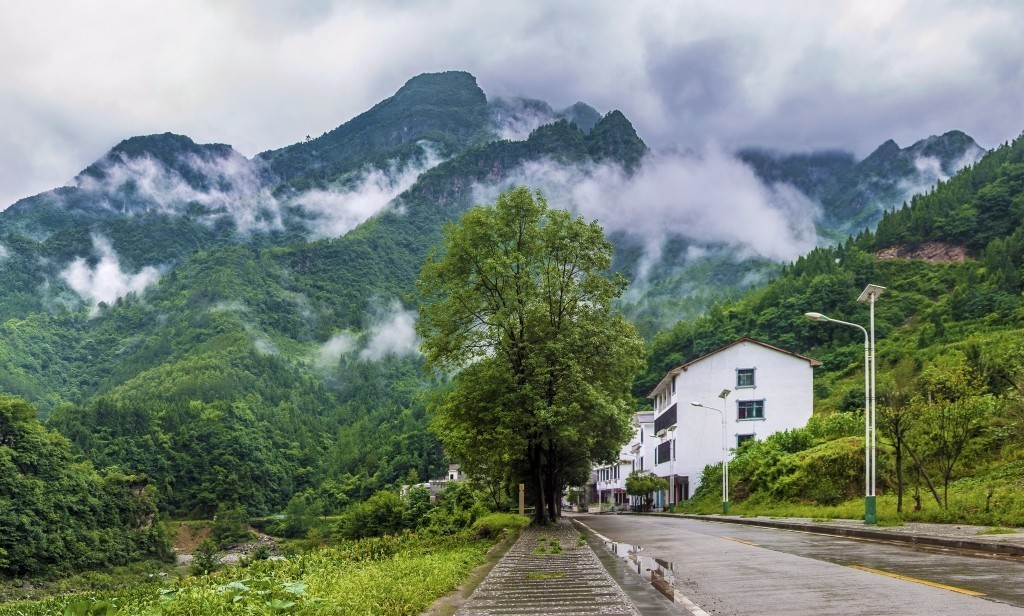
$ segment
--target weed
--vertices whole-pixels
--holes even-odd
[[[530,572],[526,574],[527,579],[532,580],[542,580],[557,579],[565,577],[565,573],[559,572]]]
[[[1002,527],[993,527],[981,531],[977,534],[982,535],[1014,534],[1021,532],[1019,529],[1008,528]]]

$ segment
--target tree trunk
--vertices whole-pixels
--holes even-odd
[[[542,454],[540,446],[531,446],[531,460],[533,468],[533,481],[535,489],[534,502],[535,510],[533,520],[534,524],[541,525],[547,525],[551,522],[548,514],[546,505],[544,468],[542,464]]]
[[[904,486],[903,482],[902,439],[898,437],[896,440],[896,454],[895,458],[897,483],[897,513],[902,513],[903,509],[903,500]]]
[[[927,473],[924,469],[918,457],[909,445],[905,445],[907,451],[911,456],[918,470],[919,476],[923,477],[937,504],[944,509],[944,505]]]

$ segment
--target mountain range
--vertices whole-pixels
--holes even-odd
[[[790,154],[750,149],[735,153],[666,154],[651,151],[619,110],[602,115],[582,102],[561,110],[532,99],[489,100],[467,72],[415,76],[393,96],[321,136],[247,158],[225,144],[200,144],[173,133],[127,138],[62,187],[18,201],[0,215],[0,390],[26,398],[95,465],[146,473],[159,488],[162,508],[177,514],[210,515],[221,502],[237,502],[256,514],[279,510],[293,494],[307,490],[335,509],[380,487],[426,478],[441,470],[443,455],[428,432],[423,394],[438,384],[421,372],[413,330],[414,280],[445,223],[515,183],[541,188],[552,202],[601,221],[617,249],[613,268],[634,281],[622,305],[648,337],[785,272],[785,263],[882,221],[884,213],[976,161],[984,152],[968,135],[954,131],[901,148],[890,140],[860,162],[844,151]]]

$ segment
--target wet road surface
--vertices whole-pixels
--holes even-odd
[[[677,593],[711,615],[782,614],[835,614],[954,615],[975,616],[1003,614],[1024,615],[1024,560],[1017,558],[987,558],[953,552],[789,531],[687,519],[640,516],[582,515],[576,518],[597,532],[626,546],[614,546],[636,569],[654,569],[654,578],[668,578]]]

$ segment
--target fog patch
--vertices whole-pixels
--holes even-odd
[[[555,121],[557,117],[551,107],[543,101],[521,98],[499,99],[493,101],[489,107],[491,118],[495,125],[500,139],[515,141],[522,141],[527,139],[532,131],[541,126]]]
[[[356,348],[358,341],[358,336],[350,332],[343,332],[333,336],[323,345],[319,347],[315,363],[319,368],[329,368],[338,364],[342,356],[352,352]]]
[[[179,162],[189,177],[149,155],[128,157],[121,153],[115,160],[102,168],[103,178],[82,174],[76,180],[78,188],[98,194],[105,206],[125,214],[154,211],[172,215],[184,214],[196,206],[201,208],[200,218],[211,224],[224,215],[232,218],[239,232],[265,231],[283,228],[279,204],[263,184],[256,164],[237,153],[224,157],[206,159],[192,154],[181,156]]]
[[[945,182],[962,169],[972,165],[979,161],[985,154],[985,150],[973,144],[957,159],[947,166],[943,165],[941,159],[931,156],[917,156],[913,162],[916,172],[916,176],[900,181],[897,188],[902,193],[896,204],[909,201],[913,196],[926,193],[933,189],[941,182]]]
[[[660,259],[665,242],[672,237],[681,237],[693,246],[687,257],[700,258],[707,246],[722,246],[734,249],[739,258],[759,257],[781,262],[794,260],[817,246],[815,223],[821,208],[788,183],[765,184],[757,178],[752,169],[741,161],[712,147],[699,154],[650,154],[634,174],[630,176],[615,164],[569,166],[545,160],[526,163],[513,173],[504,186],[475,186],[476,202],[493,202],[499,191],[516,184],[541,189],[552,206],[566,207],[590,220],[597,220],[609,234],[619,230],[643,238],[645,255],[640,264],[642,275]]]
[[[342,236],[383,209],[399,195],[409,189],[422,173],[440,163],[442,159],[434,149],[423,145],[424,156],[400,169],[394,162],[385,169],[371,168],[364,170],[353,187],[336,187],[323,190],[311,190],[289,200],[290,204],[297,205],[314,216],[314,220],[307,222],[312,239],[328,238]]]
[[[360,351],[359,358],[368,361],[377,361],[389,355],[404,356],[418,354],[419,339],[415,332],[416,312],[405,310],[396,301],[377,324],[373,325],[366,334],[367,340],[366,346]]]
[[[254,346],[257,352],[263,355],[278,355],[278,351],[275,345],[267,338],[260,336],[256,336],[254,339]]]
[[[0,260],[7,259],[10,255],[9,251],[4,245],[0,244]]]
[[[93,304],[90,316],[98,314],[100,302],[111,303],[131,292],[140,292],[159,279],[160,273],[157,268],[150,266],[145,267],[137,273],[133,274],[125,272],[121,269],[119,259],[108,239],[94,233],[92,237],[93,250],[100,258],[95,267],[91,267],[83,256],[75,259],[60,275],[70,288]]]

